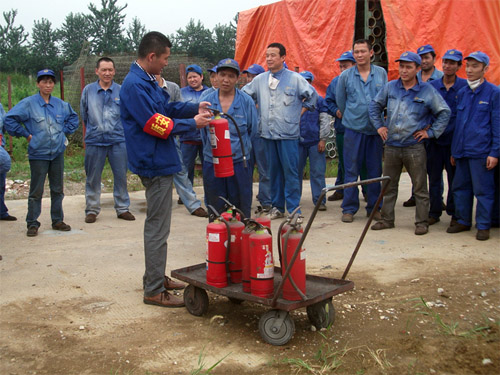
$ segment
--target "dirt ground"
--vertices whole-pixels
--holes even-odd
[[[10,213],[21,219],[16,222],[1,222],[0,267],[0,374],[187,374],[202,373],[225,374],[471,374],[499,374],[500,368],[500,232],[492,228],[490,241],[475,241],[475,230],[453,235],[444,233],[450,219],[443,217],[425,237],[413,235],[414,208],[402,208],[402,202],[409,196],[410,184],[406,175],[401,179],[395,229],[378,232],[369,231],[348,276],[355,284],[354,290],[335,296],[332,301],[336,314],[335,322],[329,329],[318,331],[312,328],[304,308],[291,311],[296,333],[285,346],[273,346],[264,342],[259,333],[258,321],[269,308],[253,303],[234,304],[224,297],[209,292],[209,312],[201,317],[190,315],[186,309],[164,309],[143,304],[141,279],[144,265],[142,231],[145,214],[144,192],[131,193],[131,209],[138,219],[133,223],[116,219],[111,193],[102,196],[102,211],[95,224],[84,224],[84,195],[67,196],[64,201],[65,221],[74,228],[67,234],[50,230],[50,201],[44,199],[39,236],[31,239],[25,236],[26,199],[7,201]],[[318,213],[305,244],[308,274],[340,278],[366,222],[364,208],[359,211],[352,224],[340,223],[340,202],[328,202],[328,211]],[[189,215],[183,206],[174,204],[167,271],[204,262],[206,221]],[[304,186],[302,204],[306,221],[312,210],[309,186]],[[273,222],[273,232],[280,224]]]

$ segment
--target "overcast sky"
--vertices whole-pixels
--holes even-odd
[[[275,2],[278,0],[239,0],[235,1],[185,0],[119,0],[116,5],[121,6],[128,4],[122,13],[126,14],[125,29],[134,17],[138,17],[148,31],[159,31],[167,35],[175,33],[177,29],[185,27],[192,17],[196,23],[199,19],[205,27],[211,29],[217,24],[228,24],[238,12]],[[51,22],[54,29],[60,27],[70,12],[89,14],[88,4],[92,3],[96,5],[99,10],[101,6],[101,0],[82,0],[78,1],[64,0],[51,0],[43,3],[38,0],[19,0],[10,2],[2,2],[2,12],[14,9],[18,11],[15,22],[16,26],[23,25],[30,36],[34,21],[45,17]],[[2,15],[0,24],[5,25],[5,21]]]

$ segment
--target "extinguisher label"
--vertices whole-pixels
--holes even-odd
[[[220,242],[220,234],[218,233],[209,233],[208,237],[208,241],[211,242]]]
[[[257,273],[257,278],[259,279],[263,279],[272,278],[274,275],[274,267],[272,255],[268,245],[264,245],[262,249],[262,250],[266,251],[265,261],[263,271],[262,273]]]
[[[234,243],[236,239],[236,237],[233,233],[231,236],[231,243]]]
[[[300,260],[305,260],[306,258],[306,252],[304,247],[300,253]]]
[[[215,132],[215,128],[211,128],[209,129],[210,135],[210,143],[212,148],[217,148],[217,138]]]
[[[219,158],[217,158],[213,157],[213,164],[219,164]]]
[[[225,139],[230,139],[230,132],[229,130],[225,130],[225,134],[224,135]]]

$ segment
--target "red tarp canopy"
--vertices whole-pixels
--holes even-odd
[[[334,61],[344,52],[351,49],[355,16],[355,0],[285,0],[276,3],[240,12],[238,20],[237,35],[235,58],[239,63],[242,70],[254,63],[260,64],[267,70],[265,59],[266,47],[275,41],[283,44],[287,49],[286,62],[289,69],[293,70],[298,67],[299,71],[308,70],[314,74],[315,78],[314,85],[320,94],[324,95],[327,87],[333,77],[340,73],[338,66]]]
[[[490,66],[486,76],[488,80],[496,84],[500,84],[500,1],[493,0],[381,0],[386,27],[386,45],[389,58],[389,79],[396,79],[398,75],[398,64],[393,61],[406,51],[415,51],[422,45],[431,44],[437,53],[437,60],[436,67],[441,70],[441,58],[448,49],[455,48],[461,51],[465,57],[473,51],[480,50],[486,53],[490,58]],[[466,78],[463,66],[459,72],[459,76]]]
[[[286,63],[290,69],[309,70],[316,76],[314,84],[321,96],[325,94],[327,86],[333,77],[339,74],[338,64],[333,61],[351,47],[354,36],[355,12],[356,0],[284,0],[279,2],[240,12],[238,22],[235,58],[243,70],[253,63],[258,63],[267,69],[265,62],[266,46],[273,42],[281,42],[287,49]],[[406,50],[416,51],[419,46],[431,43],[439,56],[436,65],[441,70],[441,57],[447,49],[456,48],[462,51],[465,56],[476,50],[481,50],[490,56],[490,68],[486,76],[488,80],[500,85],[500,0],[381,0],[386,27],[386,41],[389,63],[389,79],[398,78],[396,59]],[[464,78],[465,72],[463,67],[458,74]]]

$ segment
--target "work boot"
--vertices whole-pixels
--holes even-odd
[[[408,199],[408,200],[403,203],[403,206],[406,207],[415,207],[416,205],[415,199],[413,195]]]
[[[354,219],[353,218],[354,215],[350,213],[344,213],[341,218],[341,221],[345,223],[352,223]]]
[[[7,214],[7,215],[1,218],[0,219],[0,220],[7,221],[16,221],[17,219],[18,218],[11,215]]]
[[[328,201],[332,201],[343,200],[343,193],[339,191],[335,191],[332,195],[328,197]]]
[[[95,223],[96,221],[96,219],[97,215],[92,213],[90,213],[86,215],[85,219],[85,223]]]
[[[383,221],[380,221],[371,226],[371,229],[374,230],[381,230],[394,228],[394,224],[388,223],[387,221],[381,220]]]
[[[428,223],[429,225],[433,225],[440,221],[440,218],[430,217],[428,219]]]
[[[53,230],[66,231],[70,231],[71,229],[71,227],[62,221],[51,225]]]
[[[185,288],[186,286],[185,284],[175,281],[169,277],[165,275],[164,280],[164,287],[168,290],[181,290]]]
[[[490,230],[488,229],[484,230],[478,230],[476,235],[476,239],[482,241],[488,240],[490,236]]]
[[[418,224],[415,229],[415,235],[424,235],[428,233],[428,225]]]
[[[135,220],[135,216],[128,211],[122,213],[117,216],[120,220],[121,219],[128,221],[133,221]]]
[[[199,217],[204,217],[202,218],[208,217],[208,214],[204,208],[200,207],[194,211],[190,214]]]
[[[457,222],[456,224],[447,228],[446,232],[449,233],[457,233],[465,231],[469,231],[471,228],[470,226],[464,225]]]
[[[326,205],[325,204],[321,204],[318,209],[320,211],[326,211],[327,209]]]
[[[183,307],[184,305],[183,298],[173,295],[166,291],[163,292],[151,297],[144,296],[143,301],[146,304],[154,305],[164,307],[174,308],[179,307]]]
[[[30,226],[27,231],[27,235],[28,237],[32,237],[37,236],[38,232],[38,227],[34,226]]]
[[[376,211],[373,217],[373,220],[378,222],[383,220],[381,215],[380,211]],[[367,217],[369,217],[371,213],[368,213],[367,211]]]

